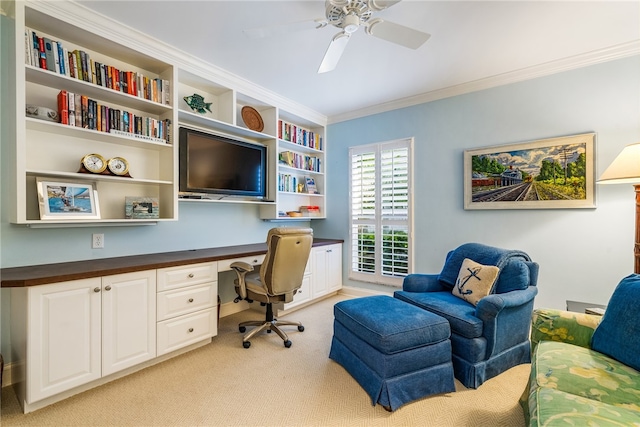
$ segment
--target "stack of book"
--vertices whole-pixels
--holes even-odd
[[[284,121],[282,120],[278,120],[278,138],[282,139],[282,140],[318,150],[323,150],[323,139],[321,135],[312,131]]]
[[[61,124],[105,132],[114,133],[157,142],[171,143],[171,121],[139,116],[127,111],[111,108],[83,95],[63,90],[57,95],[59,117]]]
[[[159,103],[170,105],[170,85],[169,80],[156,78],[152,79],[138,72],[132,71],[122,71],[113,66],[94,61],[87,52],[78,49],[69,52],[61,43],[46,36],[39,36],[33,29],[25,28],[25,60],[26,64],[111,89]]]

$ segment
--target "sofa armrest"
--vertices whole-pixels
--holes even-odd
[[[596,328],[602,319],[602,316],[551,309],[535,309],[532,314],[531,341],[533,351],[538,342],[546,340],[563,342],[572,344],[587,348],[590,348],[591,338]]]
[[[412,292],[433,292],[447,290],[442,285],[438,279],[439,275],[437,274],[415,274],[415,273],[406,276],[403,281],[403,291]]]

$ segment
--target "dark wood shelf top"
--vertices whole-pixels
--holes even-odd
[[[6,268],[0,269],[1,287],[25,287],[118,274],[198,263],[224,260],[262,254],[266,253],[267,248],[266,243],[252,244],[161,253],[139,255],[38,265]],[[323,239],[315,238],[313,245],[315,247],[345,242],[338,239]]]

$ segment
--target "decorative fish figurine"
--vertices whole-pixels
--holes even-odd
[[[194,93],[193,95],[189,96],[185,96],[183,99],[192,110],[196,111],[201,114],[205,114],[207,111],[212,112],[210,106],[213,104],[205,102],[203,96]]]

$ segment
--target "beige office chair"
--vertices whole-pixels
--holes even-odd
[[[289,348],[292,344],[287,335],[279,326],[288,325],[297,326],[300,332],[304,331],[304,327],[300,322],[280,321],[274,318],[272,303],[286,303],[292,301],[294,295],[301,286],[304,273],[309,256],[313,241],[313,231],[309,228],[296,228],[281,227],[270,229],[267,239],[267,253],[259,272],[250,273],[254,270],[252,265],[244,262],[235,262],[230,265],[237,273],[238,277],[235,281],[235,286],[238,296],[234,301],[246,300],[250,302],[257,301],[266,306],[266,318],[262,321],[247,321],[239,324],[239,331],[244,334],[247,326],[257,326],[243,337],[243,348],[249,348],[251,344],[249,340],[255,335],[264,330],[268,332],[274,331],[283,339],[285,347]]]

